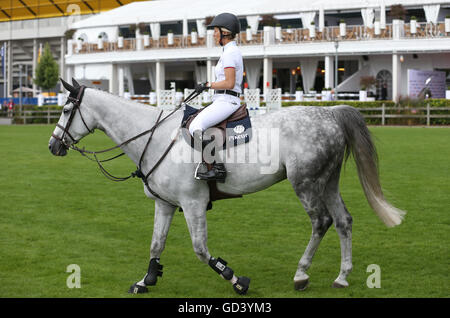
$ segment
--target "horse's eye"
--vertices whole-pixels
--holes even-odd
[[[67,108],[64,108],[63,112],[65,115],[69,114],[71,110]]]

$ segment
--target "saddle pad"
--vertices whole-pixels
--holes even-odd
[[[250,141],[252,135],[251,130],[251,121],[247,110],[247,116],[239,120],[233,121],[226,121],[226,130],[224,131],[222,122],[215,126],[213,126],[221,129],[222,133],[227,133],[224,137],[223,149],[226,149],[227,147],[231,147],[246,143]],[[182,127],[185,127],[186,123],[189,121],[190,117],[195,115],[200,110],[186,104],[182,121]],[[188,143],[194,148],[194,142],[192,137],[187,131],[183,135]]]

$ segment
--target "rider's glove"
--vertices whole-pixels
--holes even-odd
[[[208,82],[204,82],[206,83],[201,83],[196,85],[195,90],[195,92],[199,94],[206,90],[210,88],[210,85],[209,87]]]

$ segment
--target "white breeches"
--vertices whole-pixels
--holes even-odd
[[[193,136],[193,132],[197,130],[201,130],[202,132],[211,127],[221,122],[227,118],[233,113],[240,107],[240,99],[236,97],[230,96],[218,96],[213,103],[200,112],[194,119],[190,125],[189,130],[191,135]]]

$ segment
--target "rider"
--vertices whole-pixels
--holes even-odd
[[[208,84],[208,82],[197,85],[195,89],[198,94],[207,89],[214,89],[213,103],[207,107],[195,117],[190,126],[189,130],[192,136],[198,140],[203,141],[203,133],[206,129],[215,125],[223,121],[236,111],[240,106],[241,85],[243,80],[243,61],[241,53],[236,44],[235,37],[240,31],[240,24],[238,19],[234,14],[228,13],[221,13],[214,18],[208,28],[214,28],[214,36],[216,43],[223,47],[221,56],[215,68],[216,81]],[[195,174],[195,179],[224,181],[226,175],[226,171],[223,163],[214,162],[211,170],[208,171],[206,164],[203,160],[197,167]]]

